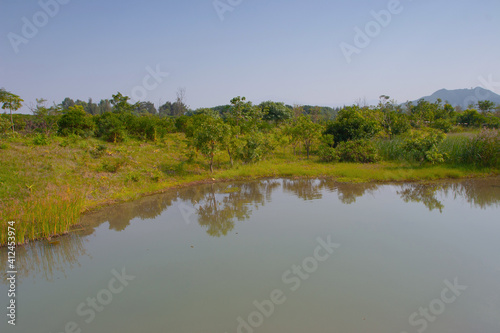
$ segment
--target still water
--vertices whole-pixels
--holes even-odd
[[[83,222],[87,227],[53,245],[41,242],[17,250],[18,279],[16,300],[17,308],[16,326],[7,325],[8,286],[4,277],[0,286],[2,309],[0,332],[47,333],[74,332],[174,332],[178,333],[285,332],[374,332],[499,333],[500,327],[500,178],[428,184],[342,184],[327,180],[265,180],[247,183],[213,184],[190,187],[115,206],[84,216]],[[7,253],[5,248],[0,250],[2,273],[6,265]]]

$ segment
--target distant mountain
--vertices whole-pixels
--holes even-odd
[[[493,92],[480,87],[473,89],[460,89],[452,90],[442,89],[437,91],[429,96],[423,97],[424,100],[431,102],[435,102],[440,99],[445,103],[449,103],[453,106],[461,106],[464,110],[471,104],[477,104],[478,101],[488,100],[500,105],[500,95]],[[415,104],[419,101],[417,100],[413,102]]]

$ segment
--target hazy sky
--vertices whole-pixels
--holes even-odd
[[[269,99],[289,103],[335,106],[353,103],[361,97],[374,104],[382,93],[400,102],[416,99],[442,88],[452,89],[484,86],[480,78],[500,81],[500,16],[500,0],[359,0],[312,0],[308,1],[272,0],[172,0],[168,1],[94,0],[0,0],[0,86],[19,95],[29,104],[39,97],[59,103],[66,97],[85,100],[92,96],[94,102],[118,92],[157,103],[174,100],[177,87],[186,87],[186,103],[193,108],[227,104],[231,98],[240,95],[256,103]]]

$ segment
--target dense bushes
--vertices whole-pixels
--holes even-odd
[[[326,162],[340,162],[363,163],[373,163],[380,160],[377,149],[370,140],[360,139],[361,140],[356,140],[341,142],[334,148],[333,145],[326,143],[321,144],[318,150],[318,155],[321,161]]]
[[[382,129],[375,119],[369,118],[366,113],[357,106],[347,107],[339,111],[337,118],[334,121],[327,124],[324,134],[329,134],[334,136],[336,144],[352,140],[369,139],[373,137]]]
[[[479,127],[496,128],[496,129],[500,128],[500,118],[496,117],[490,113],[483,114],[474,109],[469,109],[458,115],[457,120],[458,123],[464,126],[479,128]]]
[[[69,107],[67,110],[61,117],[58,122],[58,133],[63,136],[67,136],[72,134],[77,135],[83,137],[87,137],[92,136],[95,128],[95,124],[91,115],[87,114],[84,110],[82,106],[76,105],[77,106]]]
[[[371,163],[376,162],[380,159],[377,153],[377,151],[373,143],[368,140],[364,139],[349,141],[339,143],[336,149],[338,155],[339,161],[343,162],[364,163]]]
[[[444,133],[448,133],[452,130],[453,126],[453,125],[450,120],[446,119],[438,119],[431,123],[430,127],[436,129],[443,131]]]
[[[439,151],[438,146],[444,139],[446,135],[440,131],[434,130],[413,132],[410,137],[405,140],[402,146],[402,148],[406,155],[407,160],[419,162],[420,163],[429,162],[433,164],[444,162],[446,155]]]
[[[125,126],[123,122],[120,118],[118,114],[108,112],[96,118],[97,128],[97,136],[109,142],[121,142],[126,138],[126,133]]]
[[[109,142],[121,142],[128,136],[140,139],[154,141],[163,138],[166,134],[175,132],[175,122],[170,118],[162,118],[151,115],[147,115],[137,116],[131,113],[116,113],[108,112],[94,118],[97,125],[96,135],[101,138]]]
[[[381,139],[376,141],[376,147],[382,159],[391,161],[392,160],[404,162],[417,163],[422,164],[427,162],[433,164],[445,162],[445,158],[449,155],[447,153],[454,149],[453,145],[448,142],[444,148],[442,144],[446,137],[444,133],[438,130],[430,129],[414,131],[409,135],[397,137],[392,140]]]
[[[0,134],[4,133],[11,128],[11,123],[5,118],[0,116]]]

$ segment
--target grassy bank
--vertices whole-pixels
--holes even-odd
[[[204,181],[217,181],[266,177],[331,177],[344,182],[436,180],[436,179],[484,176],[498,173],[497,169],[474,169],[456,166],[429,166],[411,165],[397,160],[375,164],[321,163],[314,157],[308,160],[302,155],[294,156],[291,148],[277,150],[272,157],[254,164],[237,164],[232,168],[225,153],[215,158],[215,172],[211,174],[204,159],[199,154],[188,158],[187,149],[183,134],[170,134],[159,142],[147,142],[132,140],[116,144],[90,139],[51,137],[41,144],[32,137],[18,137],[2,140],[0,154],[0,244],[5,245],[7,240],[7,221],[16,221],[17,243],[24,243],[30,240],[45,238],[69,232],[79,221],[80,213],[117,202],[135,199],[143,195],[160,192],[175,186],[181,186]]]

